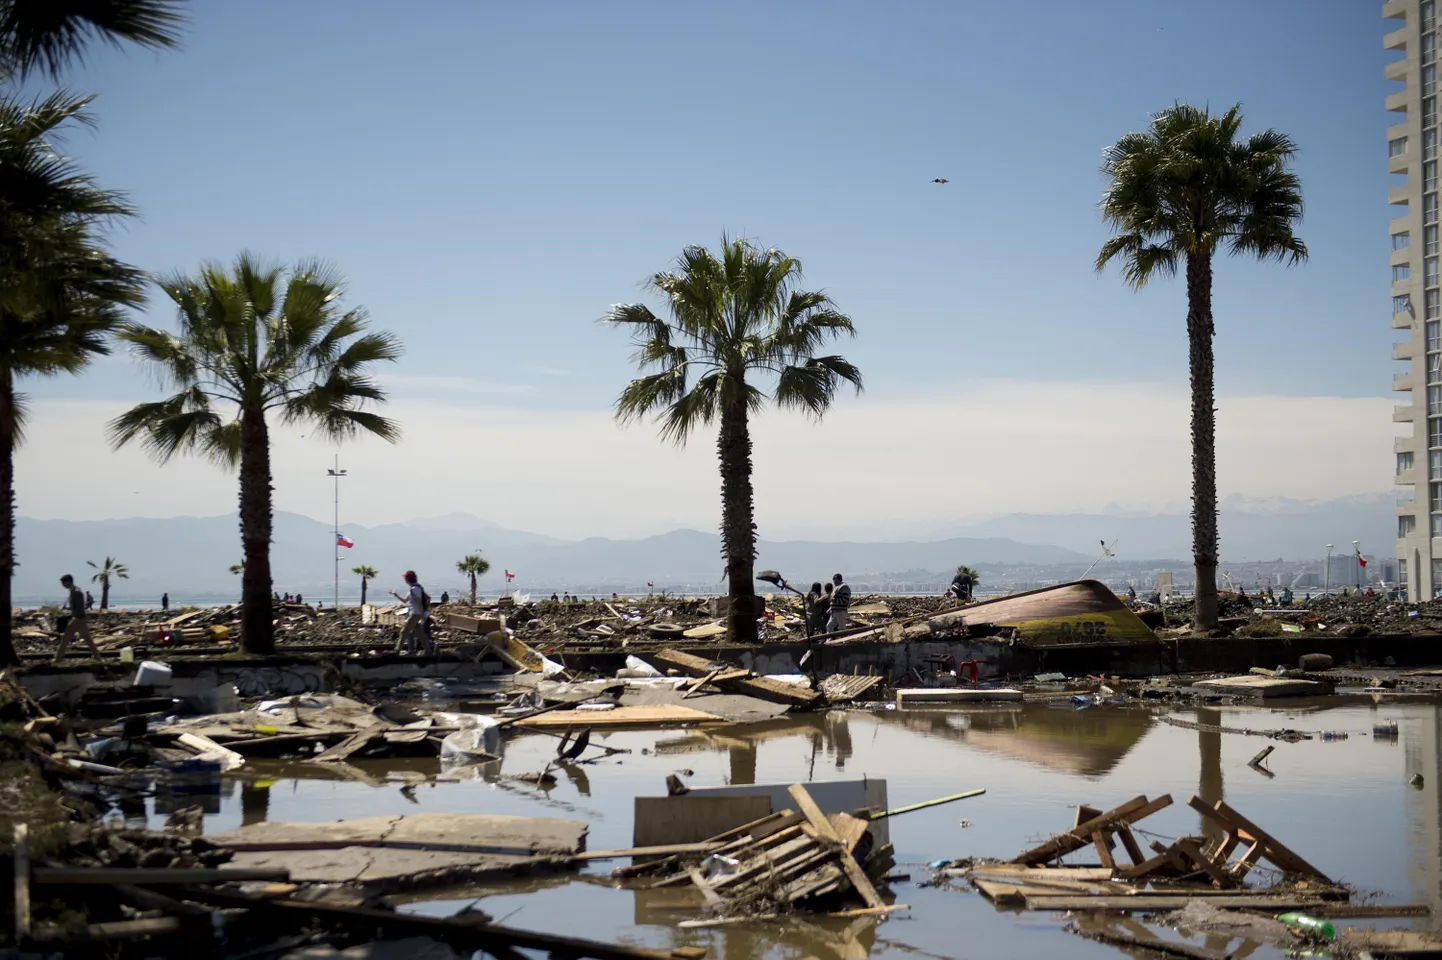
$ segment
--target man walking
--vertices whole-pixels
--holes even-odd
[[[57,662],[63,659],[72,638],[78,634],[87,642],[95,659],[100,660],[100,654],[88,624],[86,609],[86,593],[76,586],[73,578],[69,573],[60,578],[61,585],[67,590],[67,604],[69,612],[69,620],[62,633],[54,660]]]
[[[834,586],[831,597],[830,608],[826,629],[826,633],[833,633],[837,631],[846,629],[848,622],[848,612],[852,595],[851,587],[844,583],[842,574],[836,573],[832,579]]]
[[[429,649],[425,628],[426,619],[428,615],[429,600],[414,571],[406,571],[403,575],[403,579],[408,586],[408,595],[404,597],[392,590],[392,595],[406,604],[407,616],[401,632],[398,651],[414,655],[423,646]]]
[[[164,612],[168,612],[169,608],[169,602],[168,591],[162,594],[161,603],[163,613]]]

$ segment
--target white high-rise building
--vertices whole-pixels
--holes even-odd
[[[1437,0],[1387,0],[1383,6],[1383,18],[1404,22],[1384,36],[1384,47],[1404,54],[1385,68],[1385,78],[1406,85],[1387,96],[1386,110],[1399,114],[1399,122],[1388,128],[1388,171],[1407,179],[1390,188],[1389,202],[1402,207],[1391,223],[1392,328],[1407,331],[1407,338],[1393,345],[1392,358],[1407,364],[1393,379],[1393,390],[1405,394],[1406,402],[1395,407],[1393,421],[1412,425],[1410,432],[1395,441],[1396,482],[1404,491],[1399,497],[1397,539],[1398,578],[1413,601],[1442,595],[1442,288],[1439,284],[1439,205]]]

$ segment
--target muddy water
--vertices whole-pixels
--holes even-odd
[[[899,871],[923,880],[929,860],[970,856],[1005,857],[1071,824],[1075,803],[1109,807],[1138,794],[1171,793],[1177,802],[1141,825],[1164,838],[1206,832],[1184,802],[1192,794],[1228,802],[1328,873],[1390,903],[1426,903],[1442,918],[1441,709],[1434,703],[1352,697],[1271,709],[1227,708],[1149,711],[1137,708],[1058,709],[1044,704],[970,711],[852,712],[765,722],[713,731],[635,731],[598,735],[593,742],[634,751],[591,765],[547,791],[495,778],[542,769],[557,741],[539,734],[511,739],[502,763],[437,782],[434,762],[361,766],[384,785],[301,777],[298,765],[253,766],[246,781],[228,782],[205,830],[212,832],[263,819],[309,821],[406,812],[481,812],[576,818],[590,823],[590,849],[630,846],[633,796],[664,794],[664,775],[681,770],[692,785],[870,777],[887,779],[891,807],[978,787],[988,789],[983,797],[896,817],[890,823]],[[887,922],[807,919],[696,930],[677,929],[676,922],[698,914],[691,900],[612,889],[600,881],[611,866],[596,863],[585,877],[514,884],[406,907],[428,913],[449,914],[472,902],[510,925],[654,946],[705,945],[721,958],[1116,957],[1117,950],[1066,934],[1063,917],[998,910],[976,893],[897,882],[892,891],[911,911]],[[1270,759],[1271,779],[1246,765],[1271,739],[1183,728],[1159,722],[1159,715],[1211,726],[1346,733],[1346,739],[1278,743]],[[1397,740],[1373,739],[1374,721],[1398,720]],[[1207,946],[1235,949],[1249,945],[1214,938]],[[1415,772],[1425,779],[1421,790],[1406,783]],[[1252,957],[1283,956],[1263,946]],[[1393,921],[1426,928],[1434,920]],[[403,794],[403,777],[419,785]]]

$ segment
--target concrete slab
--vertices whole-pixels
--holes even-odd
[[[1009,688],[912,688],[896,690],[896,703],[900,706],[935,703],[966,703],[1011,702],[1024,700],[1022,691]]]
[[[1229,695],[1263,699],[1328,695],[1334,692],[1333,684],[1301,679],[1271,677],[1255,675],[1244,675],[1199,681],[1192,685],[1197,689]]]

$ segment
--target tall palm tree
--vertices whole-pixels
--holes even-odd
[[[728,632],[734,642],[756,642],[758,614],[753,579],[756,550],[749,420],[772,400],[778,407],[800,409],[818,420],[829,408],[843,382],[862,390],[860,370],[840,356],[815,354],[821,346],[836,336],[854,336],[854,325],[824,293],[799,290],[801,262],[774,249],[762,250],[745,240],[724,238],[717,253],[700,246],[686,246],[670,272],[657,273],[645,283],[648,290],[666,299],[670,318],[662,320],[643,304],[616,304],[602,321],[630,328],[637,349],[634,359],[643,375],[629,382],[616,401],[616,417],[623,423],[654,415],[660,420],[662,437],[683,446],[695,428],[719,422],[717,448],[720,465],[722,506],[721,532],[730,601]]]
[[[467,555],[457,563],[458,571],[469,576],[470,584],[470,603],[474,606],[477,601],[477,579],[489,571],[490,563],[478,551]]]
[[[39,68],[56,78],[66,64],[82,60],[88,40],[98,40],[117,46],[126,41],[149,47],[173,47],[177,42],[183,17],[180,12],[182,0],[0,0],[0,73],[23,75]]]
[[[138,438],[160,463],[181,452],[196,452],[239,472],[240,528],[244,553],[242,643],[247,653],[273,653],[270,552],[273,522],[270,450],[270,426],[304,424],[334,442],[364,431],[393,442],[400,437],[396,423],[364,408],[385,402],[385,394],[370,373],[375,363],[394,360],[402,353],[398,341],[388,333],[368,332],[364,310],[340,308],[343,285],[337,274],[319,264],[303,263],[288,271],[262,264],[243,253],[231,269],[209,264],[194,276],[172,275],[157,282],[178,308],[179,333],[131,324],[120,334],[137,356],[179,391],[164,400],[139,404],[110,423],[111,441],[117,448]]]
[[[1239,139],[1242,116],[1239,104],[1220,115],[1182,103],[1156,115],[1147,132],[1127,134],[1106,150],[1103,171],[1110,182],[1101,202],[1102,217],[1117,234],[1104,243],[1094,265],[1100,271],[1113,259],[1121,258],[1123,280],[1137,290],[1157,276],[1171,276],[1184,268],[1187,286],[1193,480],[1192,514],[1196,593],[1195,629],[1206,631],[1218,626],[1216,575],[1218,555],[1212,292],[1214,254],[1219,250],[1293,265],[1307,258],[1307,246],[1292,233],[1304,212],[1300,180],[1290,167],[1297,149],[1290,137],[1270,129]]]
[[[64,124],[85,121],[84,109],[89,99],[57,94],[29,104],[0,96],[0,663],[17,663],[11,637],[11,582],[15,565],[14,450],[22,438],[27,403],[17,387],[26,379],[80,373],[94,356],[109,353],[106,336],[121,325],[125,308],[143,303],[143,274],[109,256],[98,234],[108,223],[133,213],[118,194],[104,190],[58,151],[56,140]]]
[[[975,587],[980,583],[980,574],[974,569],[965,565],[959,565],[956,569],[952,582],[952,587],[958,598],[968,601],[972,599]]]
[[[359,565],[352,568],[352,573],[361,577],[360,605],[363,607],[367,604],[367,588],[369,579],[373,579],[378,575],[378,571],[374,567],[367,565]]]
[[[92,582],[99,582],[103,591],[99,608],[103,611],[108,609],[108,601],[112,579],[129,579],[128,566],[117,562],[114,558],[107,556],[102,564],[98,565],[92,561],[87,561],[88,565],[98,571],[92,576]]]

